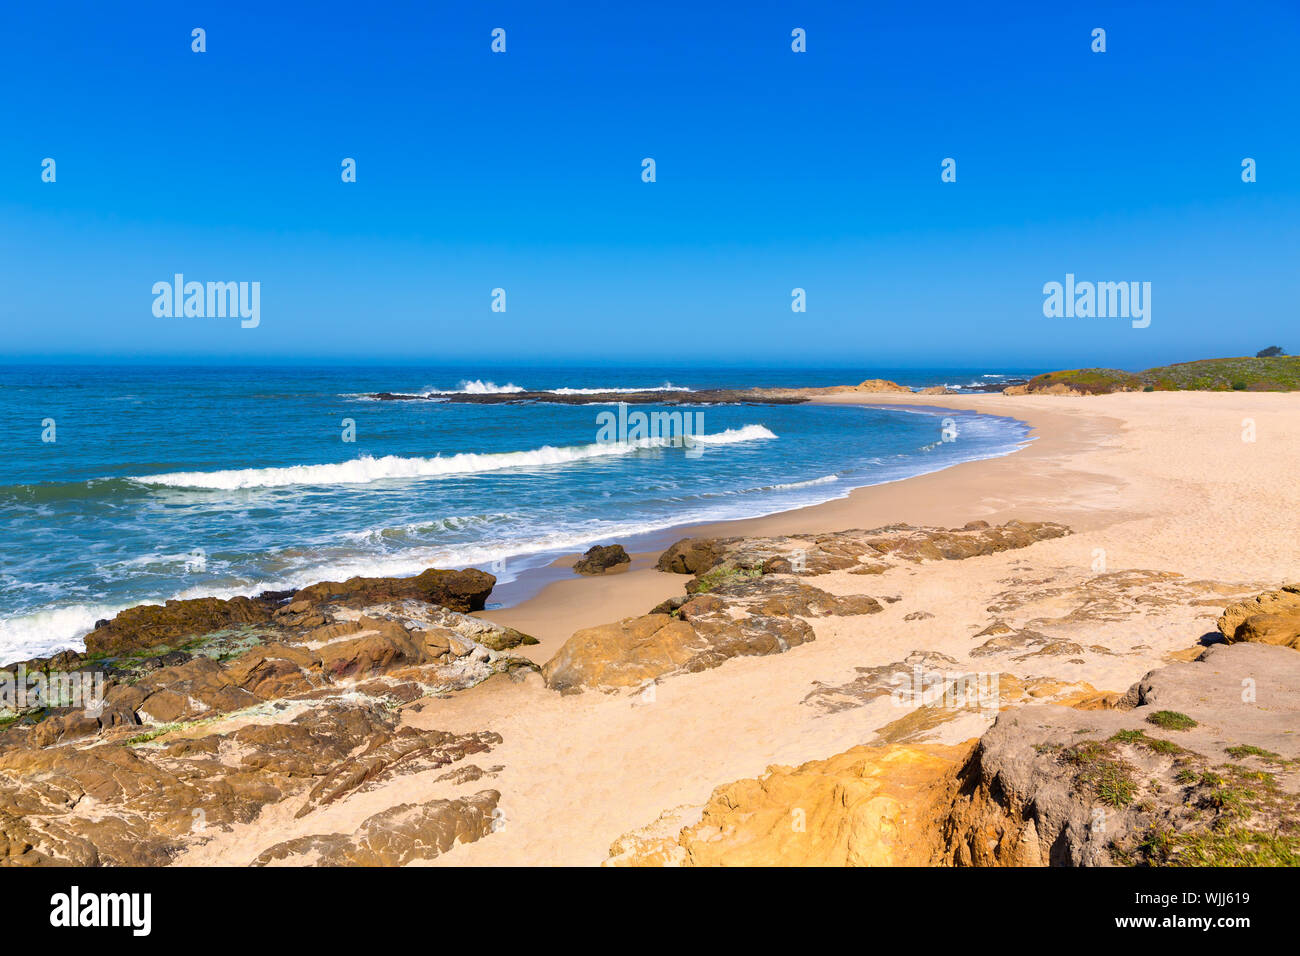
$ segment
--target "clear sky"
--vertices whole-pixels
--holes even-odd
[[[1255,351],[1273,343],[1300,353],[1300,5],[1293,0],[1082,3],[536,3],[460,2],[298,4],[223,3],[8,3],[0,17],[0,358],[466,361],[773,362],[907,366],[1143,366]],[[1069,272],[1081,279],[1152,283],[1152,325],[1139,330],[1123,319],[1044,318],[1042,285]],[[243,330],[236,319],[155,318],[151,286],[179,271],[191,280],[261,282],[260,326]],[[342,158],[356,158],[357,183],[341,182]],[[790,311],[792,288],[806,289],[807,313]],[[1258,182],[1241,182],[1242,158],[1256,159]],[[940,182],[943,158],[957,160],[957,182]],[[491,289],[506,289],[507,312],[491,312]],[[490,32],[506,29],[506,54],[492,54]],[[807,30],[807,53],[791,51],[793,28]],[[657,182],[642,183],[642,158],[655,158]],[[206,53],[191,52],[193,27],[206,30]],[[1106,29],[1106,53],[1091,52],[1093,28]],[[56,160],[56,182],[41,182],[43,158]]]

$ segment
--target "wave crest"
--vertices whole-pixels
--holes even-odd
[[[233,490],[310,485],[364,484],[389,479],[417,479],[472,474],[515,468],[560,466],[592,459],[626,455],[641,449],[672,446],[681,442],[680,437],[643,438],[632,442],[614,442],[562,447],[544,446],[534,450],[499,453],[464,453],[443,457],[365,456],[340,463],[202,472],[178,472],[136,477],[130,479],[146,486],[214,490]],[[764,426],[752,424],[711,435],[689,436],[689,442],[707,445],[725,445],[778,437]]]

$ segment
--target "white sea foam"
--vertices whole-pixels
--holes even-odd
[[[77,604],[59,608],[48,609],[0,620],[0,646],[3,650],[4,662],[22,660],[48,655],[70,647],[80,650],[85,648],[81,638],[93,629],[98,620],[110,618],[125,608],[120,606]]]
[[[429,387],[416,392],[390,392],[389,394],[402,398],[436,399],[442,397],[465,394],[478,395],[501,394],[515,394],[529,391],[560,396],[572,396],[598,394],[616,394],[650,392],[692,392],[690,387],[676,386],[669,382],[658,385],[639,387],[562,387],[550,389],[528,389],[510,382],[500,386],[491,381],[471,380],[461,382],[459,388],[451,390],[436,389]],[[354,400],[374,400],[370,393],[345,393],[341,397]]]
[[[790,483],[778,484],[771,486],[772,490],[791,490],[833,483],[839,480],[838,474],[832,474],[804,481]]]
[[[672,436],[624,442],[596,443],[580,446],[558,447],[547,446],[527,451],[496,453],[464,453],[443,457],[362,457],[341,463],[203,472],[177,472],[135,477],[131,479],[144,485],[192,489],[230,490],[308,485],[364,484],[389,479],[417,479],[481,473],[506,469],[557,466],[598,458],[626,455],[641,449],[670,446],[676,441]],[[751,424],[712,435],[690,436],[690,441],[706,445],[724,445],[778,437],[764,426]]]

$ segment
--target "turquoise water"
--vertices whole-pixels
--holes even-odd
[[[880,372],[738,369],[595,369],[8,367],[0,370],[0,517],[6,534],[0,554],[0,660],[13,660],[79,644],[94,622],[130,605],[176,597],[253,593],[361,574],[414,574],[429,566],[481,566],[506,581],[561,554],[689,523],[758,516],[843,496],[852,488],[932,471],[958,462],[1009,453],[1027,440],[1027,427],[1013,420],[930,409],[902,410],[836,406],[713,405],[688,409],[698,442],[600,442],[601,416],[617,406],[545,404],[465,405],[442,401],[376,402],[363,394],[382,390],[428,394],[457,391],[836,384],[879,375],[914,385],[976,383],[990,371]],[[950,417],[949,441],[942,441],[944,417]],[[628,412],[666,410],[632,405]]]

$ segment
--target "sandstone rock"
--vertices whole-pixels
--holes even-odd
[[[590,687],[633,687],[665,674],[685,669],[691,660],[707,649],[708,645],[690,624],[662,614],[653,614],[577,631],[543,667],[542,672],[548,686],[556,690]]]
[[[1213,646],[1197,662],[1173,664],[1150,673],[1126,695],[1130,709],[1079,710],[1065,707],[1024,707],[1003,712],[960,773],[961,787],[942,824],[945,849],[937,861],[963,865],[1109,865],[1134,862],[1247,863],[1276,851],[1277,833],[1292,855],[1300,852],[1300,840],[1285,821],[1300,810],[1300,781],[1294,771],[1274,772],[1262,787],[1258,773],[1232,761],[1264,753],[1288,766],[1300,753],[1293,729],[1300,720],[1300,701],[1291,689],[1300,677],[1300,660],[1283,648],[1243,644]],[[1145,718],[1159,710],[1190,716],[1197,725],[1182,731],[1160,730]],[[1242,700],[1245,680],[1254,681],[1257,699]]]
[[[708,570],[720,559],[720,544],[716,539],[686,538],[675,543],[660,556],[656,564],[657,570],[682,574],[698,574]]]
[[[632,833],[613,843],[606,865],[763,866],[889,866],[925,864],[942,849],[934,822],[948,805],[956,785],[956,772],[971,747],[917,746],[857,747],[826,760],[814,761],[795,767],[772,766],[763,777],[721,786],[714,791],[698,823],[684,827],[673,837],[644,839]]]
[[[1244,641],[1278,645],[1300,650],[1300,584],[1289,584],[1277,590],[1264,592],[1248,600],[1229,605],[1218,620],[1218,628],[1228,642]]]
[[[208,598],[168,601],[163,605],[143,605],[123,610],[110,621],[100,622],[85,638],[87,653],[91,655],[116,655],[154,648],[238,624],[259,624],[270,621],[272,612],[271,603],[245,597],[237,597],[227,600]]]
[[[590,549],[574,564],[573,569],[576,573],[584,575],[595,575],[604,574],[630,564],[630,559],[622,545],[615,544],[607,546],[596,545]]]
[[[879,379],[868,379],[849,389],[849,391],[866,392],[890,392],[911,394],[911,389],[889,380]]]
[[[441,606],[464,613],[482,609],[495,583],[494,575],[471,568],[464,570],[429,569],[414,577],[406,578],[383,577],[379,578],[355,577],[343,582],[322,582],[300,590],[294,596],[294,602],[305,601],[312,605],[327,604],[358,607],[411,599]]]
[[[307,836],[277,844],[260,854],[251,865],[264,866],[282,862],[297,865],[336,866],[403,866],[417,860],[429,860],[448,852],[458,843],[472,842],[489,835],[494,828],[494,815],[501,795],[498,791],[489,790],[454,800],[436,800],[421,804],[401,804],[371,816],[352,834],[335,833]]]

